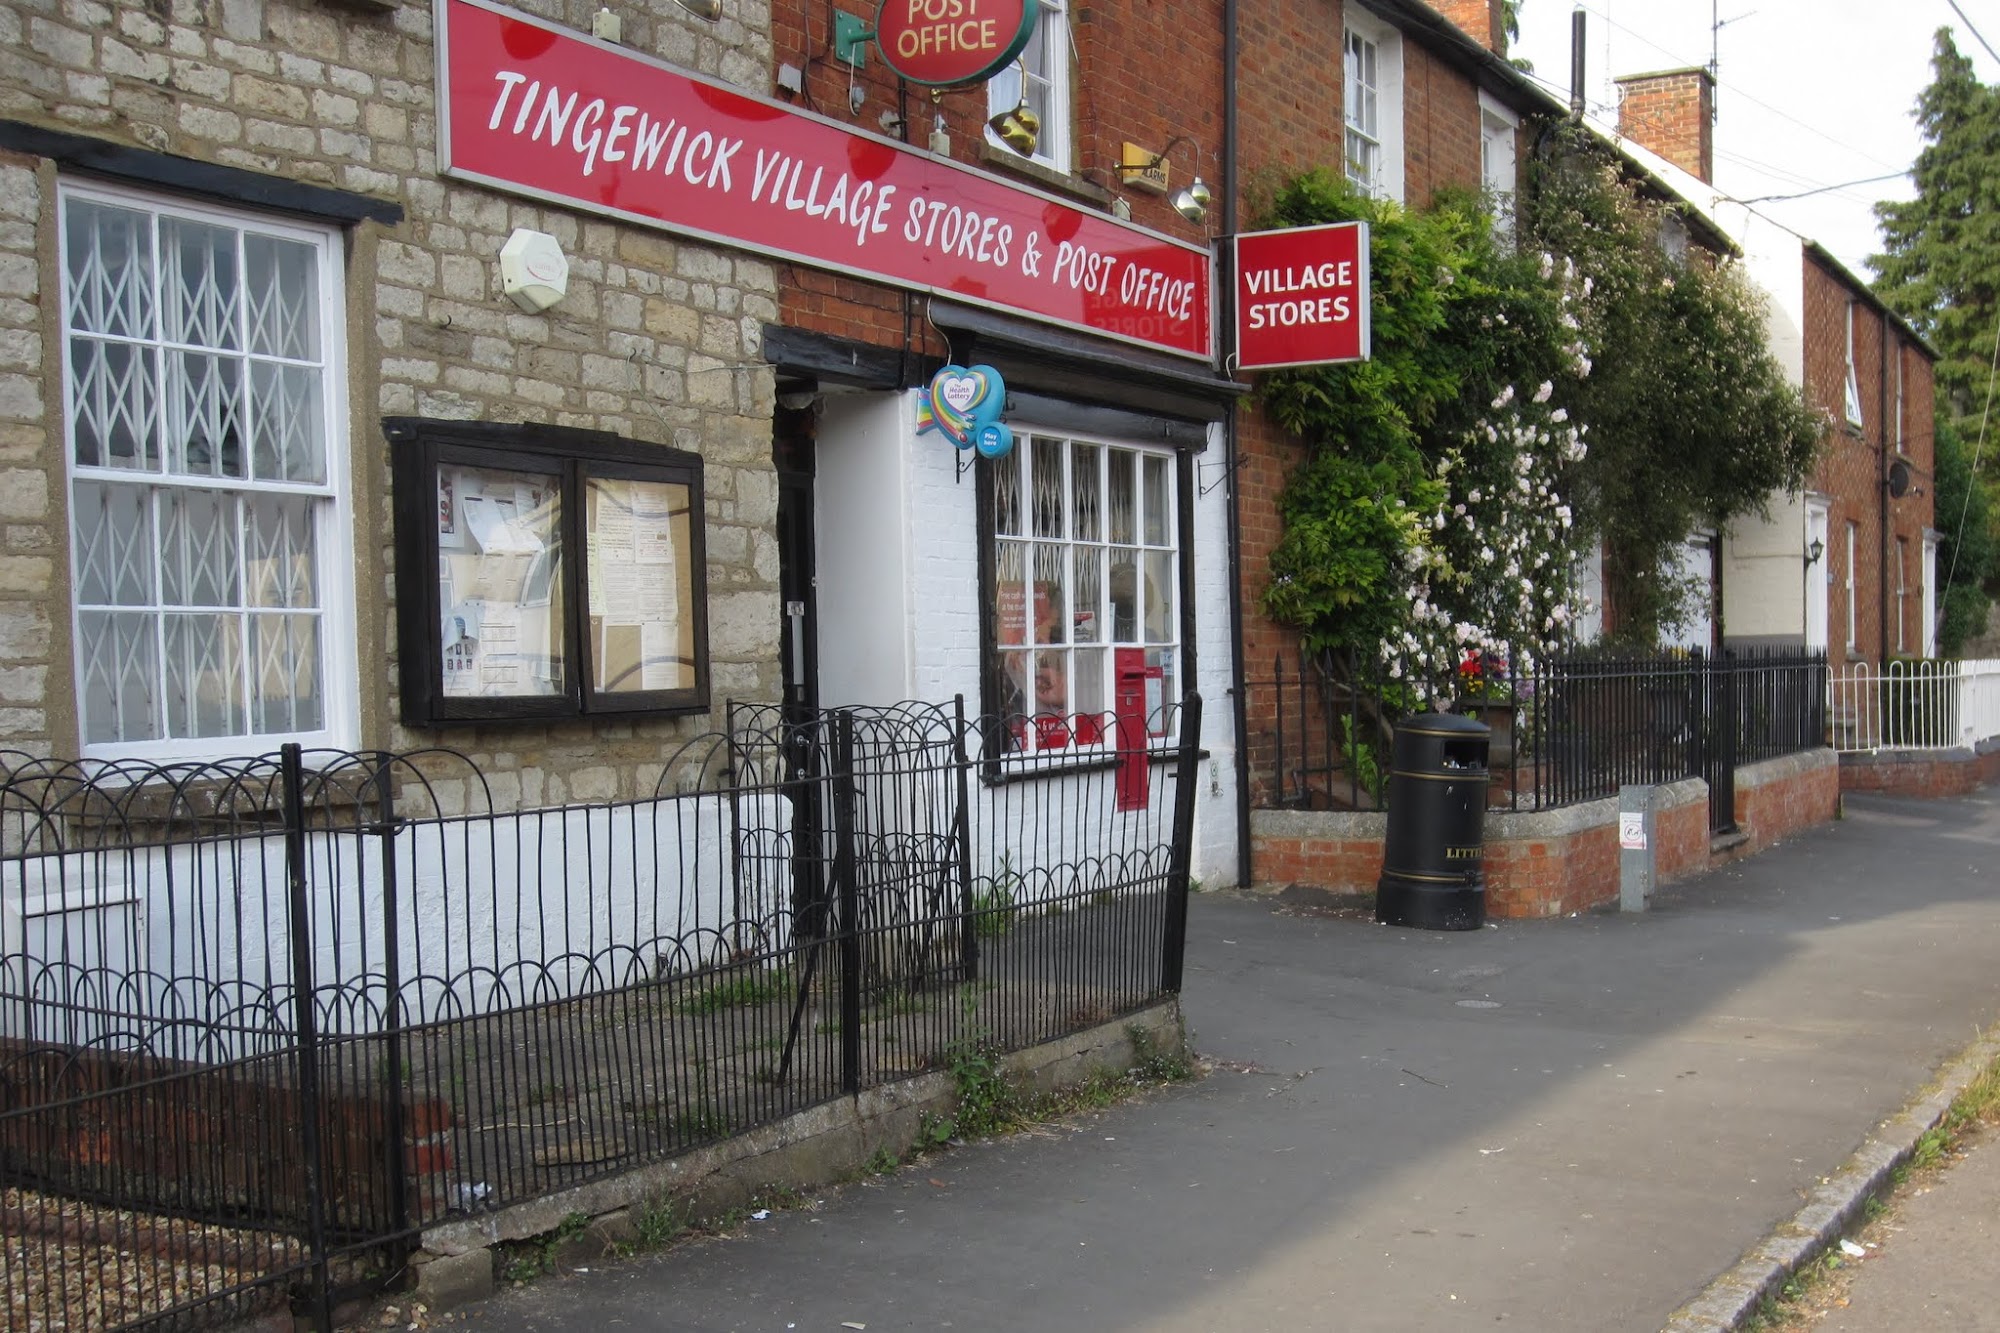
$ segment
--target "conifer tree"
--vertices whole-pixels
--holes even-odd
[[[1913,169],[1917,198],[1876,205],[1886,252],[1870,259],[1878,274],[1874,290],[1936,347],[1942,357],[1936,370],[1938,396],[1948,414],[1962,423],[1982,410],[2000,321],[2000,90],[1980,84],[1969,59],[1959,52],[1947,27],[1936,32],[1932,81],[1919,98],[1915,113],[1925,141]]]
[[[1937,348],[1935,465],[1938,527],[1946,534],[1938,565],[1948,581],[1939,600],[1941,652],[1951,653],[1984,628],[1995,545],[1993,496],[2000,478],[1993,445],[2000,421],[1981,421],[1990,404],[2000,407],[1990,383],[2000,342],[2000,88],[1982,85],[1946,27],[1936,32],[1932,81],[1917,100],[1916,115],[1925,140],[1913,169],[1917,198],[1876,205],[1886,252],[1870,260],[1878,274],[1874,290]],[[1975,485],[1972,456],[1983,426],[1987,444]]]

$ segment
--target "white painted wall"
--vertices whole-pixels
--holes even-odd
[[[827,395],[818,432],[815,521],[817,618],[821,699],[825,705],[889,705],[920,694],[913,670],[912,560],[916,559],[908,517],[917,503],[911,493],[909,406],[901,397],[889,394]]]
[[[883,704],[913,698],[942,704],[963,693],[969,713],[980,708],[980,602],[976,486],[971,470],[959,471],[957,451],[937,433],[915,434],[913,394],[881,394],[829,400],[820,435],[818,500],[821,696],[823,704]],[[1235,752],[1231,705],[1227,487],[1222,484],[1222,428],[1216,425],[1197,464],[1193,543],[1196,573],[1197,687],[1204,697],[1203,760],[1193,848],[1193,874],[1207,884],[1234,883],[1237,867]],[[907,621],[897,628],[887,624],[886,607],[907,608]],[[880,472],[892,455],[903,472],[892,480]],[[881,646],[894,636],[902,656]],[[1055,802],[1036,802],[1038,811],[1053,811]]]
[[[1723,548],[1724,629],[1729,637],[1791,636],[1803,640],[1807,633],[1807,585],[1810,573],[1803,566],[1807,520],[1805,501],[1800,495],[1774,500],[1768,516],[1747,515],[1734,520],[1725,534]]]

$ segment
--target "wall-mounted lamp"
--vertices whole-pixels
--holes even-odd
[[[1806,563],[1809,567],[1818,563],[1824,555],[1825,545],[1822,540],[1815,538],[1809,544],[1806,549]]]
[[[722,12],[722,0],[678,0],[681,7],[697,17],[710,21],[718,20]]]
[[[1025,67],[1021,64],[1021,90],[1015,107],[992,117],[987,123],[989,129],[1009,147],[1024,156],[1032,157],[1037,149],[1040,126],[1039,118],[1026,101],[1027,81]]]
[[[593,14],[591,28],[593,37],[614,44],[622,42],[622,18],[617,12],[606,6],[600,8]]]
[[[1133,187],[1165,193],[1170,183],[1167,155],[1181,144],[1193,145],[1196,155],[1196,171],[1187,186],[1171,194],[1169,201],[1174,210],[1191,223],[1202,224],[1213,194],[1199,174],[1199,146],[1189,135],[1175,135],[1163,148],[1153,153],[1129,143],[1124,146],[1123,160],[1115,164],[1121,181]]]

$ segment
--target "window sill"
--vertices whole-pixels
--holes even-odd
[[[1044,751],[1037,755],[1024,756],[1015,751],[999,759],[982,761],[980,779],[984,786],[997,787],[1044,779],[1068,777],[1114,769],[1123,761],[1114,753],[1098,753],[1066,759],[1054,758],[1042,763],[1042,756],[1057,752]],[[1179,762],[1182,746],[1168,744],[1149,747],[1146,753],[1149,766],[1159,766]],[[1198,761],[1210,758],[1210,752],[1205,749],[1196,749],[1195,756]]]
[[[982,165],[1025,178],[1054,192],[1072,197],[1100,208],[1109,209],[1113,198],[1111,191],[1085,179],[1061,172],[1007,149],[982,140],[980,160]]]

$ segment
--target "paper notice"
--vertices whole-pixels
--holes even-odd
[[[646,690],[676,689],[684,686],[683,666],[678,657],[679,637],[677,624],[670,622],[655,622],[641,625],[642,662],[640,688]]]
[[[1621,849],[1634,850],[1645,850],[1648,845],[1644,824],[1644,814],[1639,812],[1619,812],[1619,836]]]

